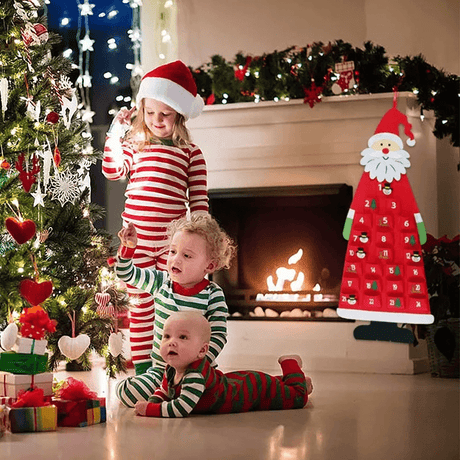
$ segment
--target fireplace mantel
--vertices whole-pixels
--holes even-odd
[[[312,108],[301,100],[205,106],[203,114],[187,123],[195,143],[201,147],[207,161],[209,190],[336,184],[345,183],[355,190],[363,172],[360,152],[364,149],[386,111],[392,107],[393,94],[325,97]],[[410,374],[427,370],[426,345],[422,342],[416,349],[411,345],[399,343],[354,340],[353,331],[361,322],[344,323],[301,322],[228,321],[228,342],[218,360],[221,369],[254,368],[278,373],[277,358],[280,354],[298,353],[302,356],[305,369],[313,370]],[[423,122],[413,93],[399,93],[398,109],[407,115],[416,139],[415,147],[406,149],[411,156],[408,176],[428,233],[437,234],[437,183],[433,174],[427,182],[427,171],[436,171],[436,141],[432,132],[434,124],[433,114],[425,113]]]
[[[383,115],[392,107],[393,93],[382,94],[326,97],[312,108],[301,100],[273,102],[269,101],[206,106],[200,117],[187,121],[194,141],[202,150],[206,158],[208,170],[208,186],[209,190],[251,187],[267,187],[347,183],[355,190],[363,171],[360,152],[367,147],[368,140],[374,133]],[[434,118],[432,113],[425,113],[422,122],[415,95],[410,92],[399,93],[398,109],[407,115],[416,139],[416,146],[406,149],[410,155],[411,166],[408,171],[408,176],[428,232],[437,234],[437,188],[435,175],[430,175],[430,181],[426,181],[426,172],[436,170],[436,140],[433,134]]]

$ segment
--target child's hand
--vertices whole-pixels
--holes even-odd
[[[125,107],[124,107],[119,110],[119,111],[115,117],[114,121],[120,123],[118,124],[127,125],[131,125],[131,119],[132,115],[136,109],[136,107],[134,107],[129,110]]]
[[[137,232],[134,225],[132,223],[128,223],[127,227],[123,228],[118,232],[118,236],[120,240],[122,245],[131,248],[135,248],[137,245]]]
[[[147,411],[147,407],[149,404],[149,402],[147,401],[138,401],[135,405],[135,414],[141,416],[145,416]]]

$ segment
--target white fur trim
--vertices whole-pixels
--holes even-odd
[[[435,321],[433,315],[429,314],[398,313],[361,310],[344,308],[337,308],[337,314],[341,317],[347,319],[351,319],[365,321],[377,321],[397,323],[408,324],[431,324]]]
[[[414,213],[414,216],[416,223],[422,223],[423,221],[422,217],[420,213]]]
[[[186,119],[197,117],[201,112],[204,106],[204,101],[199,95],[195,96],[180,85],[168,79],[158,78],[147,78],[143,80],[142,79],[136,99],[137,107],[143,98],[151,98],[164,103],[183,115]]]
[[[403,149],[403,143],[400,137],[394,134],[390,133],[379,133],[374,135],[369,139],[368,143],[368,147],[372,147],[372,146],[376,141],[381,140],[390,140],[394,141],[398,144],[401,149]]]
[[[353,219],[355,214],[355,210],[351,208],[350,208],[347,215],[347,218],[349,218]]]

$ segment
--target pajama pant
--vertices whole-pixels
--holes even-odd
[[[132,360],[137,374],[143,374],[153,364],[150,355],[152,349],[153,343],[154,311],[155,311],[154,298],[151,294],[131,286],[127,284],[127,292],[131,298],[130,317],[130,340]],[[134,222],[137,232],[138,244],[133,257],[133,263],[140,268],[155,268],[161,270],[166,270],[167,266],[167,241],[161,246],[162,241],[152,241],[152,232],[148,230],[149,223],[138,224]],[[163,234],[167,233],[165,228]]]

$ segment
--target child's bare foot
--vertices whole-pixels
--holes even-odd
[[[135,414],[137,415],[144,416],[146,415],[147,407],[149,403],[148,401],[140,401],[135,404]]]
[[[312,381],[310,377],[306,376],[307,392],[308,396],[309,395],[311,394],[313,390],[313,386]]]
[[[294,359],[298,364],[301,369],[302,367],[302,361],[299,355],[284,355],[280,357],[279,356],[278,363],[282,364],[280,363],[283,361],[289,359]]]

